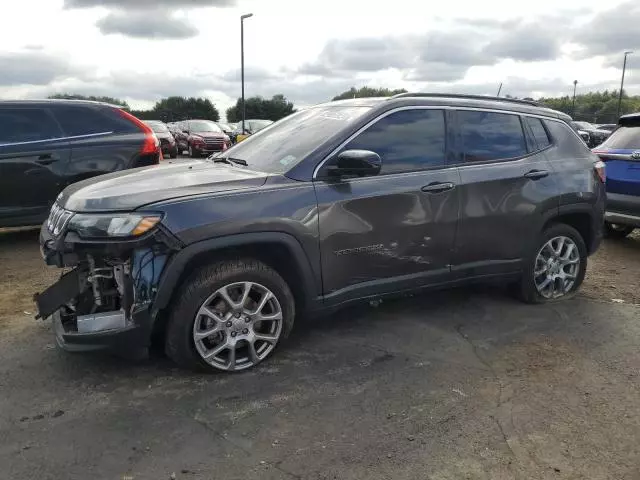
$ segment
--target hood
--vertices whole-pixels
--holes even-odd
[[[108,211],[129,211],[153,203],[192,195],[258,188],[266,182],[267,174],[244,169],[224,164],[216,164],[207,160],[195,160],[170,163],[122,171],[87,179],[67,187],[58,199],[58,203],[66,209],[77,212]]]
[[[195,132],[195,131],[190,133],[193,135],[199,136],[205,138],[222,138],[226,135],[222,132]]]
[[[154,132],[155,136],[159,139],[164,138],[168,139],[173,138],[173,135],[169,132]]]

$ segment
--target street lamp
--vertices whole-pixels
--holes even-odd
[[[572,117],[575,117],[575,105],[576,89],[578,81],[576,80],[575,79],[573,83],[574,85],[573,95],[572,108]]]
[[[628,55],[634,53],[631,51],[628,51],[624,52],[624,57],[622,74],[620,91],[619,92],[619,96],[617,108],[617,119],[615,120],[619,119],[620,115],[621,104],[623,92],[624,80],[626,68],[627,58]]]
[[[246,113],[245,106],[245,94],[244,71],[244,20],[253,16],[250,12],[249,14],[245,14],[240,16],[241,22],[241,83],[242,95],[241,93],[242,101],[242,134],[245,135],[245,117]]]

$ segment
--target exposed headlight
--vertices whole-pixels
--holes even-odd
[[[157,214],[135,214],[76,214],[71,217],[68,224],[68,230],[74,230],[81,238],[107,238],[114,237],[118,238],[129,237],[138,237],[154,228],[160,221],[162,217]]]

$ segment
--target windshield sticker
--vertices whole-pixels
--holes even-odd
[[[287,155],[279,161],[280,164],[284,166],[286,166],[295,161],[296,159],[296,157],[292,155]]]

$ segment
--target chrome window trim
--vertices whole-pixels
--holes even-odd
[[[393,113],[400,111],[421,109],[426,110],[433,110],[456,111],[462,110],[469,111],[479,111],[515,115],[520,117],[524,116],[528,116],[555,121],[566,125],[566,122],[556,118],[539,114],[517,112],[512,110],[506,110],[490,108],[473,107],[446,105],[417,105],[413,106],[408,106],[398,107],[383,113],[366,124],[350,136],[329,154],[317,165],[313,172],[312,181],[317,180],[317,175],[322,166],[340,150],[354,138],[378,121]],[[540,151],[528,153],[526,156],[483,162],[477,162],[477,165],[502,162],[510,160],[520,160]],[[455,165],[446,165],[439,170],[444,170],[454,166],[458,168],[468,166],[472,166],[475,164],[457,164]],[[404,175],[408,173],[422,173],[426,171],[434,171],[428,169],[412,172],[400,172],[396,174],[389,174],[384,176],[399,175]],[[582,143],[583,141],[571,128],[567,126],[579,139]]]
[[[103,132],[81,135],[76,136],[56,137],[48,139],[30,141],[26,142],[16,142],[0,144],[0,147],[18,145],[25,145],[56,141],[71,140],[86,138],[90,138],[98,136],[109,135],[115,133],[112,131],[107,132]]]

